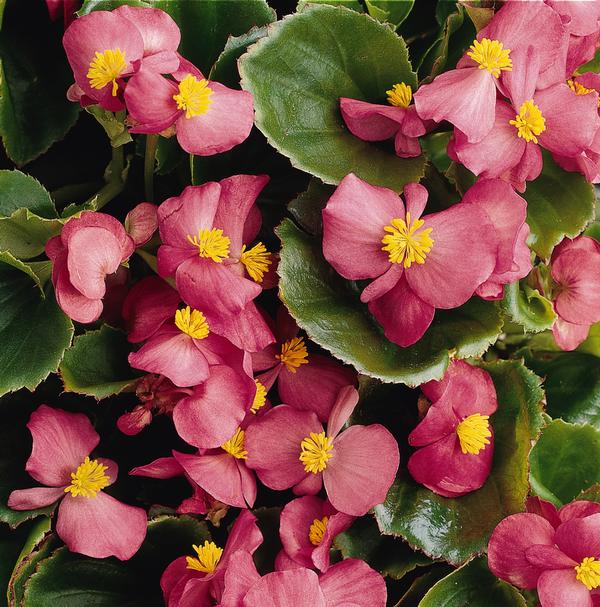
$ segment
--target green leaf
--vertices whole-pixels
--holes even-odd
[[[549,259],[553,249],[565,236],[575,237],[583,230],[588,222],[593,219],[595,198],[593,186],[580,174],[564,171],[554,162],[549,153],[543,152],[543,169],[540,177],[529,183],[523,196],[528,201],[527,222],[531,230],[528,244],[542,259]]]
[[[587,339],[579,346],[578,350],[592,354],[600,358],[600,323],[596,323],[590,327],[590,330]]]
[[[307,190],[299,195],[288,204],[288,210],[297,223],[306,231],[313,235],[318,235],[322,233],[322,211],[325,207],[328,200],[334,192],[333,186],[326,185],[316,178],[312,178],[309,183]]]
[[[581,66],[577,69],[577,73],[582,74],[589,72],[600,73],[600,49],[597,49],[593,58],[587,63]]]
[[[50,219],[58,217],[54,204],[48,192],[36,179],[17,170],[1,170],[0,175],[0,215],[7,218],[15,211],[21,208],[26,208],[40,217]]]
[[[590,488],[583,491],[577,496],[577,500],[584,500],[596,502],[600,502],[600,484],[593,484]]]
[[[99,330],[89,331],[82,335],[76,337],[71,348],[66,351],[60,367],[60,372],[63,382],[65,391],[88,395],[100,399],[119,393],[137,380],[137,374],[129,365],[128,358],[131,348],[123,332],[104,325]]]
[[[0,131],[7,154],[17,165],[24,165],[43,153],[55,142],[63,138],[76,121],[80,106],[67,100],[65,92],[74,79],[62,47],[62,22],[51,23],[44,2],[21,2],[17,0],[9,0],[6,6],[0,38]]]
[[[600,432],[591,426],[570,424],[560,420],[555,420],[545,428],[539,440],[532,450],[530,456],[531,471],[530,475],[531,485],[537,495],[559,506],[570,502],[581,492],[600,482]]]
[[[413,481],[405,468],[401,470],[384,503],[374,509],[382,533],[400,536],[433,558],[442,558],[453,564],[460,564],[485,551],[491,533],[500,520],[513,513],[522,511],[529,490],[528,477],[528,458],[531,442],[538,435],[542,422],[540,402],[542,398],[539,378],[517,361],[501,361],[482,365],[491,376],[495,385],[500,407],[490,420],[494,430],[494,461],[490,477],[481,489],[459,498],[450,499],[439,496]]]
[[[538,289],[531,289],[523,280],[520,284],[519,281],[505,285],[504,290],[504,298],[502,302],[502,306],[508,313],[511,317],[513,321],[523,326],[526,331],[531,332],[540,332],[550,328],[556,319],[556,314],[553,308],[552,302],[539,293]]]
[[[344,97],[379,102],[385,98],[385,92],[395,83],[403,81],[415,88],[416,79],[409,62],[406,44],[390,28],[366,15],[341,7],[310,5],[302,12],[287,17],[270,28],[268,36],[258,41],[240,60],[242,87],[253,94],[256,113],[256,124],[275,148],[290,159],[293,165],[329,183],[336,184],[351,171],[370,183],[400,191],[407,182],[420,180],[424,170],[424,158],[402,159],[378,146],[354,137],[346,128],[339,110],[339,98]]]
[[[489,570],[484,559],[479,558],[460,568],[438,582],[430,589],[419,604],[419,607],[463,607],[467,605],[471,607],[526,607],[526,601],[516,588],[496,578]]]
[[[453,570],[447,565],[437,563],[426,573],[416,578],[405,593],[394,607],[418,607],[421,600],[427,592],[435,583],[449,574]]]
[[[317,4],[321,4],[333,6],[342,6],[353,10],[361,13],[364,12],[364,9],[360,1],[361,0],[298,0],[297,8],[297,12],[301,12],[305,9],[307,5]]]
[[[401,348],[386,339],[381,328],[359,299],[359,293],[327,264],[322,254],[320,241],[303,233],[289,220],[285,220],[276,231],[282,242],[278,271],[280,278],[280,296],[295,319],[311,339],[345,362],[351,364],[361,373],[387,381],[401,382],[413,386],[442,376],[448,364],[450,349],[459,358],[481,355],[499,334],[502,326],[498,305],[475,298],[459,308],[448,311],[437,311],[434,321],[424,337],[416,344],[407,348]]]
[[[391,24],[397,29],[408,16],[414,5],[414,0],[365,0],[366,7],[370,15],[380,21],[392,23]]]
[[[98,105],[86,106],[85,110],[92,115],[102,127],[109,138],[112,147],[119,147],[133,140],[125,124],[124,120],[117,117],[114,112],[107,111]]]

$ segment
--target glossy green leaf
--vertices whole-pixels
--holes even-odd
[[[449,566],[441,563],[437,563],[428,571],[414,580],[408,589],[393,607],[417,607],[422,599],[428,591],[435,583],[449,574],[453,570]]]
[[[324,184],[316,178],[312,178],[309,183],[307,190],[299,195],[288,204],[288,210],[297,223],[306,231],[313,235],[318,235],[322,233],[322,211],[325,207],[328,200],[334,192],[335,188],[331,186]]]
[[[556,319],[556,314],[553,308],[552,302],[539,293],[538,289],[532,289],[523,281],[522,283],[516,282],[505,285],[504,290],[504,298],[502,302],[502,306],[508,313],[513,321],[523,326],[526,331],[531,332],[540,332],[550,328]]]
[[[257,42],[240,60],[242,87],[253,94],[256,113],[256,124],[275,148],[290,159],[293,165],[329,183],[337,183],[351,171],[371,183],[401,191],[405,183],[419,180],[424,171],[424,158],[402,159],[378,146],[354,137],[345,126],[339,110],[339,98],[344,97],[379,102],[385,100],[385,92],[395,83],[403,81],[415,87],[416,80],[411,68],[405,43],[388,26],[378,23],[370,17],[342,7],[311,5],[302,12],[290,16],[272,26],[268,35]]]
[[[474,298],[459,308],[447,311],[437,311],[434,321],[424,337],[414,346],[402,348],[386,340],[382,330],[359,299],[359,292],[335,272],[323,258],[320,241],[303,233],[291,221],[285,220],[277,230],[282,243],[278,272],[280,277],[280,295],[292,315],[311,339],[345,362],[352,365],[361,373],[384,380],[416,385],[441,376],[448,365],[450,349],[460,358],[480,355],[496,339],[501,330],[502,322],[497,304]]]
[[[391,23],[397,29],[408,16],[413,8],[414,4],[414,0],[365,0],[366,7],[370,15],[380,21]]]
[[[66,351],[59,370],[63,381],[65,391],[88,395],[101,399],[120,392],[135,382],[138,374],[129,366],[128,357],[131,347],[122,331],[103,325],[100,330],[89,331],[82,335],[76,337],[71,348]]]
[[[512,513],[522,511],[529,488],[528,479],[528,458],[531,441],[536,438],[542,425],[541,406],[542,393],[539,378],[517,361],[501,361],[482,365],[491,376],[495,384],[499,405],[497,412],[490,418],[494,432],[494,461],[492,471],[485,485],[479,490],[458,498],[450,499],[439,496],[413,481],[403,465],[384,503],[374,509],[381,530],[384,534],[398,535],[433,558],[442,558],[453,564],[460,564],[485,550],[491,533],[500,520]]]
[[[530,457],[531,472],[530,477],[532,488],[537,495],[558,505],[565,504],[573,500],[579,493],[600,482],[600,431],[588,425],[575,425],[559,420],[555,420],[544,429],[539,440],[532,450]]]
[[[361,0],[298,0],[297,7],[297,12],[301,12],[305,9],[307,5],[312,4],[323,4],[333,6],[342,6],[353,10],[359,12],[364,12],[364,8],[360,1]]]
[[[436,583],[427,593],[419,604],[420,607],[526,607],[525,599],[515,587],[498,579],[490,572],[484,558],[479,558],[467,564]]]

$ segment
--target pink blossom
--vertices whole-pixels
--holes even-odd
[[[446,210],[421,217],[428,197],[427,190],[420,184],[406,184],[404,192],[407,207],[398,195],[389,189],[373,186],[351,174],[343,179],[323,210],[323,251],[327,260],[341,275],[350,280],[375,279],[362,292],[361,301],[369,304],[369,309],[384,329],[387,338],[403,347],[418,342],[432,322],[436,308],[451,309],[464,304],[493,273],[497,264],[498,236],[485,211],[473,204],[457,204]],[[397,309],[403,309],[403,314],[396,314]]]
[[[126,230],[133,240],[136,247],[139,247],[147,243],[152,237],[158,228],[157,207],[153,203],[143,202],[134,207],[127,215],[124,223]]]
[[[110,215],[94,212],[83,212],[80,217],[71,219],[65,224],[60,235],[50,239],[46,245],[46,253],[53,262],[52,280],[59,305],[66,314],[74,320],[84,323],[93,322],[99,318],[103,308],[102,300],[106,292],[106,278],[117,271],[121,264],[133,253],[134,247],[133,241],[119,222]]]
[[[316,414],[311,411],[301,411],[287,405],[280,405],[267,412],[248,427],[245,438],[245,443],[248,453],[247,466],[255,470],[260,480],[269,487],[278,491],[292,487],[297,495],[316,495],[324,483],[330,503],[340,512],[355,516],[361,516],[374,506],[383,502],[394,479],[399,463],[398,445],[390,432],[380,424],[365,426],[355,425],[340,433],[358,401],[358,392],[350,385],[340,391],[328,421],[326,433]]]
[[[8,506],[16,510],[28,510],[47,506],[61,500],[56,525],[56,532],[71,551],[97,558],[115,556],[121,560],[127,560],[137,552],[146,535],[146,512],[142,509],[124,504],[102,491],[116,480],[118,468],[114,461],[102,458],[91,460],[89,456],[101,440],[86,416],[41,405],[31,416],[27,425],[33,437],[32,452],[26,464],[26,470],[34,479],[46,486],[12,491],[8,500]]]

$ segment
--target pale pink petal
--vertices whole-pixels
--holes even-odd
[[[553,569],[572,569],[580,563],[574,561],[559,550],[556,546],[540,545],[534,545],[526,549],[525,554],[527,559],[531,564],[544,570]]]
[[[585,585],[576,579],[576,573],[574,568],[561,570],[547,571],[541,574],[537,586],[539,599],[543,607],[588,607],[593,607],[592,598],[590,592]]]
[[[418,219],[422,214],[425,208],[428,198],[428,191],[424,186],[418,183],[409,183],[404,186],[403,194],[407,213],[410,213],[412,219]]]
[[[124,224],[127,231],[132,238],[136,247],[138,247],[148,242],[158,228],[157,206],[148,202],[144,202],[137,205],[127,214]]]
[[[340,110],[347,127],[353,135],[367,141],[379,141],[391,138],[398,131],[407,109],[398,107],[375,104],[343,97],[340,100]]]
[[[329,515],[326,530],[322,540],[318,547],[314,548],[312,555],[312,562],[317,569],[324,572],[328,570],[330,563],[330,549],[337,535],[345,531],[351,526],[356,517],[339,512],[335,512]]]
[[[248,510],[242,510],[230,530],[219,566],[220,569],[226,569],[232,555],[239,550],[244,550],[253,554],[263,541],[263,536],[257,525],[257,518]]]
[[[339,607],[343,606],[362,607],[385,607],[387,599],[387,591],[385,582],[382,576],[371,568],[363,561],[355,559],[347,559],[330,567],[328,571],[320,576],[319,582],[326,600],[327,607]]]
[[[221,599],[221,607],[243,607],[243,600],[249,589],[257,582],[261,579],[250,553],[244,550],[239,550],[231,556],[225,575],[224,582],[224,590]]]
[[[298,607],[302,606],[319,607],[328,607],[319,585],[319,579],[315,573],[307,569],[295,569],[286,571],[270,573],[263,577],[251,587],[243,602],[244,607]]]
[[[556,530],[555,541],[556,545],[568,556],[578,563],[581,563],[584,558],[593,556],[597,558],[600,557],[600,514],[596,513],[582,518],[573,518],[561,524]]]
[[[473,366],[462,360],[453,360],[449,367],[450,381],[447,389],[444,393],[442,398],[453,407],[454,411],[461,419],[473,414],[478,413],[485,415],[491,415],[496,411],[498,406],[495,388],[489,373],[482,369]]]
[[[7,504],[9,508],[16,510],[31,510],[44,507],[54,503],[65,495],[64,487],[37,487],[29,489],[17,490],[11,492],[8,498]]]
[[[339,390],[327,424],[327,432],[329,437],[334,438],[338,435],[345,423],[347,422],[359,401],[359,393],[353,385],[348,385],[343,387]]]
[[[548,5],[552,7],[556,12],[564,18],[569,32],[573,35],[580,36],[584,36],[592,34],[598,34],[600,27],[600,7],[597,2],[586,0],[571,0],[567,2],[563,0],[546,0]]]
[[[368,303],[385,295],[396,286],[401,279],[404,271],[403,265],[394,263],[390,265],[386,271],[366,286],[361,293],[360,298],[363,303]]]
[[[324,515],[324,500],[314,496],[310,495],[289,501],[281,513],[279,531],[280,538],[284,549],[288,556],[304,567],[313,568],[312,554],[315,547],[309,540],[310,527],[316,519],[321,520]]]
[[[564,351],[570,351],[574,350],[587,339],[591,325],[587,324],[579,324],[571,323],[558,316],[552,326],[552,334],[557,345]]]
[[[519,47],[511,51],[510,55],[513,65],[512,70],[504,73],[502,79],[502,83],[507,94],[512,103],[515,108],[520,108],[521,104],[528,100],[532,99],[535,92],[539,75],[540,63],[540,58],[539,54],[534,46],[527,47]]]
[[[135,476],[143,476],[152,478],[167,479],[183,475],[183,469],[174,457],[165,457],[163,458],[159,458],[148,464],[136,467],[131,470],[128,474]]]
[[[576,500],[562,507],[558,512],[559,522],[565,522],[575,518],[581,518],[600,513],[600,503],[581,500]]]

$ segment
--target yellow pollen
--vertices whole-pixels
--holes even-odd
[[[309,539],[311,543],[315,546],[319,546],[323,540],[324,535],[327,529],[328,517],[324,516],[322,519],[314,519],[313,523],[310,525],[309,534]]]
[[[433,245],[434,241],[430,236],[432,228],[421,229],[424,224],[422,219],[414,220],[411,224],[411,216],[408,211],[406,214],[406,221],[398,218],[391,219],[390,225],[385,226],[384,229],[387,233],[382,239],[383,246],[381,250],[388,251],[390,263],[403,263],[405,268],[410,268],[412,263],[425,264],[426,254],[430,252]]]
[[[248,452],[244,448],[244,442],[245,432],[239,428],[238,428],[233,436],[220,447],[236,459],[247,459]]]
[[[110,479],[105,473],[107,466],[100,463],[96,460],[91,460],[87,456],[84,461],[71,476],[72,481],[70,485],[64,489],[65,493],[71,493],[73,497],[80,496],[91,498],[95,497],[97,493],[110,484]]]
[[[196,236],[187,235],[188,241],[198,248],[198,254],[200,257],[211,258],[215,263],[220,263],[229,257],[229,251],[230,241],[229,237],[222,235],[224,230],[213,228],[211,229],[199,229]]]
[[[331,452],[333,448],[333,443],[332,439],[327,437],[324,431],[320,433],[310,433],[310,435],[302,440],[300,445],[301,451],[299,458],[306,472],[311,472],[315,474],[321,472],[327,467],[327,462],[334,456]]]
[[[404,83],[393,84],[392,89],[386,91],[387,96],[387,100],[389,104],[397,107],[406,108],[409,106],[412,100],[412,88]]]
[[[584,584],[589,591],[593,590],[600,586],[600,561],[596,560],[595,557],[585,557],[581,563],[575,567],[576,575],[576,579]]]
[[[186,110],[186,118],[190,118],[202,115],[206,113],[212,103],[211,96],[213,92],[208,85],[208,81],[205,79],[198,80],[195,76],[189,74],[178,84],[179,93],[173,96],[174,101],[176,101],[178,110]]]
[[[546,130],[545,120],[539,107],[533,103],[533,100],[527,100],[520,107],[518,116],[517,114],[514,120],[510,120],[509,123],[517,128],[518,133],[518,137],[523,139],[528,142],[533,141],[536,145],[538,142],[537,136]]]
[[[193,545],[192,547],[197,554],[197,558],[188,556],[186,558],[187,564],[186,568],[209,574],[214,572],[221,558],[224,549],[218,547],[214,542],[206,540],[202,546]]]
[[[91,62],[87,75],[91,87],[97,89],[101,89],[112,82],[112,96],[116,96],[118,89],[117,79],[126,68],[127,64],[125,58],[125,54],[118,48],[106,50],[102,53],[97,51],[94,58]]]
[[[298,367],[304,364],[308,364],[308,355],[305,343],[303,337],[296,337],[283,343],[281,350],[281,354],[275,356],[279,361],[285,365],[288,371],[295,373]]]
[[[251,413],[255,414],[263,407],[266,401],[267,390],[263,384],[259,381],[255,380],[256,387],[256,391],[251,409]]]
[[[458,424],[456,430],[459,440],[462,453],[476,455],[490,443],[489,439],[492,435],[489,426],[489,416],[477,413],[467,417]]]
[[[191,310],[190,306],[186,306],[186,308],[177,310],[175,314],[175,325],[184,333],[195,339],[205,339],[210,333],[208,323],[204,315],[201,311],[195,309]]]
[[[594,92],[594,89],[587,88],[578,82],[570,79],[567,82],[567,83],[571,90],[577,95],[585,95]]]
[[[498,78],[502,70],[508,71],[512,71],[512,61],[509,56],[511,51],[503,48],[503,44],[496,40],[491,40],[487,38],[483,38],[481,42],[474,40],[467,55],[477,63],[479,64],[479,69],[487,69],[494,77]]]
[[[240,259],[241,263],[245,266],[248,273],[253,280],[258,283],[262,283],[264,275],[268,270],[272,262],[270,258],[270,254],[262,242],[258,242],[255,246],[248,250],[246,250],[246,245],[243,245]]]

